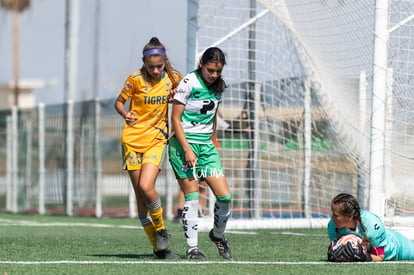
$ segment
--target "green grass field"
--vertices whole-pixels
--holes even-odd
[[[358,263],[348,263],[334,264],[326,261],[326,252],[328,240],[324,229],[300,229],[280,230],[272,229],[262,230],[230,231],[226,234],[233,253],[234,261],[227,261],[219,257],[215,245],[209,241],[207,232],[199,232],[199,248],[209,259],[204,262],[182,260],[170,261],[153,259],[151,247],[143,231],[135,219],[122,219],[50,216],[0,214],[0,275],[21,274],[219,274],[370,274],[412,274],[414,270],[414,262]],[[181,225],[167,221],[166,224],[171,235],[171,250],[184,257],[186,247]]]

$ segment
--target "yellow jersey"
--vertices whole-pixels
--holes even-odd
[[[132,150],[136,152],[144,153],[153,146],[162,143],[166,143],[168,139],[168,98],[173,84],[165,70],[160,81],[151,85],[146,82],[140,70],[137,70],[129,75],[119,95],[126,100],[130,100],[129,107],[129,111],[134,111],[137,117],[136,125],[130,126],[125,123],[122,133],[121,141],[123,145],[128,147]],[[178,80],[181,78],[179,72],[174,72],[174,76]]]

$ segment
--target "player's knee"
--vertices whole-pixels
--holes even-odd
[[[217,202],[224,203],[230,203],[231,201],[232,196],[230,192],[229,194],[228,194],[224,196],[216,196],[216,198]]]
[[[199,192],[191,192],[193,193],[189,193],[184,195],[185,201],[198,200],[199,198]]]

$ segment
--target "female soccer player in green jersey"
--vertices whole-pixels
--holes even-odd
[[[354,234],[360,236],[363,242],[367,247],[367,253],[363,253],[362,245],[354,246],[348,243],[333,251],[331,246],[328,251],[328,260],[333,261],[341,261],[342,257],[346,258],[353,261],[375,261],[414,260],[414,243],[398,232],[391,229],[386,228],[380,218],[372,212],[361,210],[357,199],[352,195],[345,193],[340,193],[332,201],[331,205],[332,215],[331,219],[328,225],[328,234],[331,241],[335,241],[342,236],[350,234]]]
[[[176,259],[180,257],[169,250],[169,236],[164,224],[160,197],[155,188],[155,184],[164,149],[168,139],[168,104],[171,93],[176,87],[181,77],[179,73],[170,66],[164,45],[154,36],[143,48],[142,66],[140,70],[134,71],[128,76],[122,89],[115,103],[115,108],[125,121],[121,139],[123,152],[123,169],[127,170],[136,195],[139,219],[149,239],[153,246],[154,256],[160,259]],[[129,100],[129,109],[125,110],[125,104]]]
[[[219,104],[222,100],[222,95],[226,86],[221,76],[223,68],[226,63],[224,53],[218,47],[211,47],[204,52],[199,63],[198,69],[188,74],[181,80],[174,96],[172,115],[172,126],[174,133],[169,142],[169,155],[170,161],[180,186],[184,193],[185,202],[182,217],[184,232],[187,244],[186,259],[204,260],[205,256],[198,250],[198,225],[199,191],[198,179],[205,180],[214,193],[216,200],[214,211],[214,226],[209,235],[210,239],[215,243],[221,256],[226,259],[232,259],[231,251],[224,233],[230,214],[230,208],[231,194],[221,164],[218,152],[215,146],[216,136],[216,117]]]

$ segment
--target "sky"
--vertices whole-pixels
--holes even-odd
[[[113,98],[117,96],[128,74],[141,66],[142,49],[152,36],[157,36],[166,47],[168,56],[173,66],[184,74],[186,69],[187,0],[159,0],[155,1],[147,0],[100,0],[100,27],[98,43],[98,94],[100,98]],[[43,80],[51,84],[47,87],[34,90],[37,103],[53,104],[63,102],[65,98],[64,86],[65,52],[65,13],[66,0],[32,0],[31,7],[22,13],[19,20],[20,26],[20,77],[21,81],[33,79]],[[79,0],[80,6],[78,39],[77,72],[77,93],[73,96],[75,101],[93,98],[95,37],[95,4],[97,0]],[[13,80],[13,14],[0,8],[0,84],[6,84]]]

